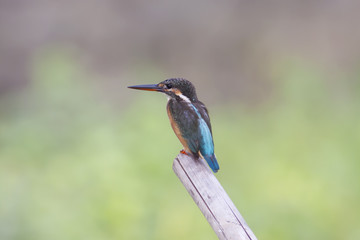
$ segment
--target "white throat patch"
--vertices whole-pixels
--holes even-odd
[[[189,103],[191,103],[190,99],[184,95],[182,94],[178,94],[180,95],[176,95],[178,96],[186,102]]]

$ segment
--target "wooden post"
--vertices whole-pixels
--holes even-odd
[[[221,185],[202,158],[197,159],[191,156],[180,153],[174,160],[173,165],[173,170],[200,209],[220,240],[240,239],[241,240],[257,240],[256,236],[253,233]]]

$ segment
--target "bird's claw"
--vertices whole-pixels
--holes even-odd
[[[179,152],[182,154],[188,155],[184,149],[183,149]]]

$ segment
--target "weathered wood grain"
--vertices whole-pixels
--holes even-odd
[[[232,239],[247,240],[255,240],[257,239],[221,185],[207,165],[203,158],[198,159],[181,153],[174,159],[173,166],[173,170],[200,209],[220,240],[228,240]]]

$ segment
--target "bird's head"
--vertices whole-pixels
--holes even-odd
[[[185,79],[181,78],[171,78],[157,84],[149,85],[143,85],[129,86],[129,88],[140,90],[154,91],[161,92],[167,94],[170,98],[174,98],[179,97],[184,100],[187,101],[193,102],[197,101],[197,97],[195,88],[191,82]]]

